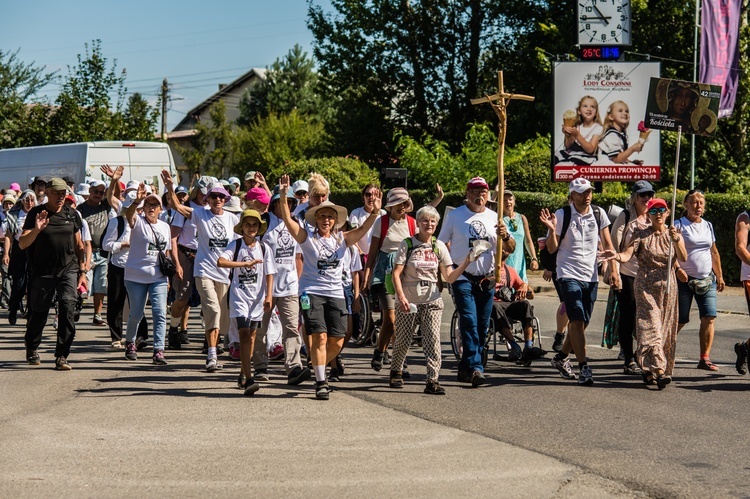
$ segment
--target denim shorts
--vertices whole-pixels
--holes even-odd
[[[678,286],[679,324],[688,324],[689,318],[693,297],[694,297],[697,304],[700,318],[707,317],[716,317],[717,313],[716,308],[717,293],[715,276],[712,281],[711,286],[706,294],[701,296],[693,293],[688,284],[678,280],[677,282]]]
[[[586,282],[568,278],[558,278],[558,282],[568,317],[570,321],[583,321],[586,326],[589,323],[597,296],[598,282]]]

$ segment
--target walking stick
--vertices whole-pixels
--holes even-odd
[[[680,148],[682,131],[682,126],[678,125],[678,130],[675,162],[673,187],[671,209],[671,221],[670,226],[674,226],[676,204],[677,186],[678,173]],[[669,237],[669,248],[667,266],[667,276],[666,291],[665,298],[670,293],[670,285],[669,272],[672,272],[672,267],[671,262],[673,251],[673,242],[671,237]]]

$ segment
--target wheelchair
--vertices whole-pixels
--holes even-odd
[[[375,296],[360,294],[359,298],[360,304],[360,312],[354,315],[354,331],[350,340],[353,346],[359,347],[366,346],[370,346],[375,347],[378,343],[379,334],[382,324],[382,313],[380,309],[380,304]],[[412,339],[412,344],[422,348],[423,341],[421,331],[417,324]]]
[[[505,351],[509,353],[511,349],[511,345],[503,335],[499,327],[496,327],[494,319],[491,317],[482,352],[482,365],[486,367],[491,347],[493,354],[493,360],[500,361],[510,361],[508,355],[502,355],[498,350],[498,345],[505,345]],[[459,316],[457,308],[453,313],[450,325],[450,341],[453,353],[457,361],[462,358],[462,343],[460,331]],[[511,321],[511,330],[515,340],[520,343],[523,343],[524,337],[522,325],[520,321]],[[538,319],[534,314],[531,324],[533,332],[533,338],[537,343],[540,350],[544,350],[542,348],[540,330],[541,332],[540,324]],[[530,367],[532,360],[523,361],[520,360],[515,363],[525,367]],[[493,302],[500,301],[496,297]]]

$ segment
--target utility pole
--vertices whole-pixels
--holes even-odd
[[[161,101],[162,106],[161,119],[161,137],[164,142],[168,141],[167,140],[167,112],[168,90],[168,82],[165,77],[161,89]]]

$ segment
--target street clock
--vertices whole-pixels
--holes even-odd
[[[582,46],[631,46],[631,9],[630,0],[578,0],[578,44]]]

